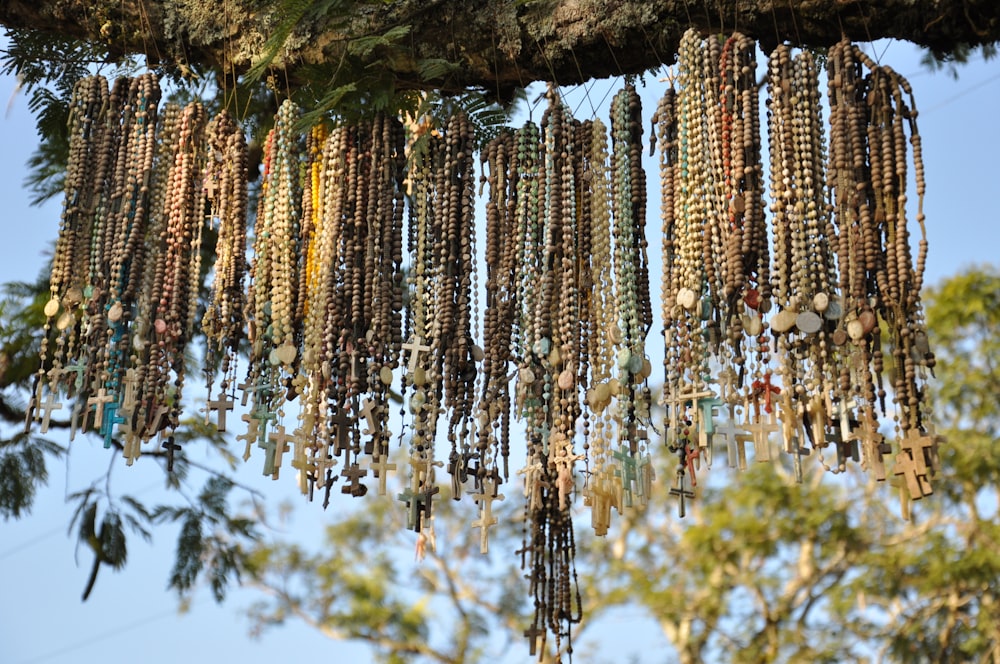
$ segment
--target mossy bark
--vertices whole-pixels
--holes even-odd
[[[961,46],[996,42],[1000,37],[1000,2],[993,0],[682,0],[402,0],[383,4],[342,2],[357,7],[346,17],[316,16],[299,26],[274,66],[293,79],[300,65],[338,63],[353,38],[383,33],[394,26],[410,26],[409,33],[391,49],[377,48],[364,57],[388,71],[399,87],[437,87],[449,90],[479,87],[499,93],[540,79],[566,84],[621,74],[638,73],[673,60],[681,35],[690,25],[706,33],[739,30],[757,39],[766,51],[779,42],[820,47],[834,43],[844,35],[858,42],[887,37],[910,41],[945,54]],[[10,0],[0,4],[0,23],[104,42],[115,53],[141,53],[158,62],[197,63],[230,73],[244,72],[261,54],[264,43],[281,20],[281,0]],[[429,77],[421,64],[443,60],[454,65]]]

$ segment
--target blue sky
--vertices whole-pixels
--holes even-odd
[[[0,605],[0,662],[15,664],[99,661],[105,664],[140,660],[146,664],[175,663],[196,654],[197,661],[228,659],[249,663],[334,657],[341,661],[366,661],[365,649],[331,641],[297,623],[265,633],[258,641],[248,638],[249,623],[239,612],[257,597],[252,591],[236,591],[227,603],[217,607],[206,592],[198,593],[189,611],[179,616],[176,596],[166,590],[175,536],[173,531],[156,532],[152,546],[132,537],[128,565],[123,573],[103,569],[91,599],[85,605],[79,600],[92,561],[87,551],[74,558],[74,540],[66,536],[71,510],[63,498],[105,472],[107,457],[94,441],[76,441],[69,465],[53,464],[50,485],[41,491],[31,517],[0,524],[0,560],[5,578]],[[911,80],[919,109],[928,184],[925,206],[930,244],[926,283],[933,284],[968,264],[996,262],[1000,244],[1000,133],[1000,62],[984,63],[978,60],[961,69],[957,81],[944,72],[930,73],[919,64],[920,53],[906,44],[894,43],[867,50]],[[0,120],[0,140],[4,157],[0,186],[3,214],[0,218],[0,282],[34,279],[45,259],[43,253],[57,234],[60,201],[32,209],[22,186],[25,161],[36,144],[34,123],[11,78],[1,78],[0,95],[7,112]],[[290,477],[276,482],[260,478],[258,469],[248,467],[238,479],[262,490],[274,504],[289,498],[297,506],[287,535],[313,542],[332,515],[299,499]],[[640,649],[642,662],[663,661],[652,649],[665,645],[661,637],[633,614],[616,616],[602,632],[610,641],[602,651],[612,661],[615,654]],[[130,469],[116,458],[113,476],[116,490],[155,503],[163,480],[159,466],[140,460]],[[596,108],[604,120],[611,94],[621,86],[621,81],[595,83],[588,101],[583,88],[566,91],[568,103],[581,118]],[[649,75],[643,93],[644,115],[648,120],[664,87]],[[649,222],[650,247],[659,246],[655,221]],[[527,649],[509,652],[507,661],[523,661]],[[658,205],[650,201],[650,220],[656,219]],[[651,191],[655,189],[655,172],[648,170]],[[635,633],[624,627],[640,624]]]

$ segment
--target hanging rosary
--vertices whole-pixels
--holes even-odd
[[[641,163],[643,120],[638,94],[630,83],[612,99],[610,121],[574,119],[553,85],[540,123],[503,131],[480,150],[480,195],[485,201],[485,245],[476,245],[475,136],[469,119],[459,112],[439,124],[378,114],[358,122],[300,130],[300,109],[284,100],[266,140],[256,212],[248,225],[247,145],[240,124],[224,111],[210,120],[201,104],[162,106],[156,77],[82,79],[74,89],[63,213],[52,266],[38,369],[25,420],[46,433],[64,397],[72,402],[70,434],[94,429],[131,464],[149,444],[162,449],[172,470],[186,374],[185,357],[199,321],[205,340],[206,420],[225,432],[237,399],[245,408],[237,440],[270,478],[292,472],[302,493],[329,503],[336,484],[350,496],[387,495],[389,474],[398,473],[403,488],[396,496],[418,538],[418,555],[434,545],[434,502],[441,499],[438,472],[448,473],[451,498],[474,501],[480,550],[486,554],[503,483],[514,482],[525,503],[521,564],[529,579],[534,615],[525,635],[534,654],[551,634],[557,651],[571,648],[572,626],[581,620],[572,507],[579,492],[596,534],[607,534],[613,513],[642,508],[650,500],[655,476],[650,431],[677,456],[669,489],[682,516],[718,446],[732,469],[746,470],[750,444],[754,462],[771,461],[773,432],[801,482],[807,455],[834,473],[854,460],[880,480],[899,475],[907,501],[930,495],[940,439],[933,430],[924,381],[933,367],[920,299],[927,248],[922,207],[925,185],[915,106],[908,81],[843,41],[825,58],[829,120],[824,124],[819,69],[811,53],[776,47],[759,86],[755,43],[743,35],[704,38],[690,30],[681,41],[676,72],[651,118],[660,171],[661,257],[659,326],[664,345],[662,415],[654,408],[647,337],[654,327],[646,233],[646,175]],[[214,238],[215,258],[205,311],[197,316],[205,238]],[[917,187],[918,256],[913,258],[906,203],[911,158]],[[523,439],[525,464],[511,472],[510,454]],[[896,447],[878,431],[891,419]],[[759,115],[760,90],[766,90],[766,125]],[[390,461],[397,448],[405,448],[405,466]]]

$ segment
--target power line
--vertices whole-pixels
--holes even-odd
[[[176,611],[172,610],[167,612],[148,617],[122,626],[118,626],[113,629],[103,633],[95,635],[86,640],[75,643],[25,661],[21,664],[35,664],[49,660],[64,654],[73,652],[80,649],[120,635],[123,632],[130,631],[172,615],[177,615]]]
[[[34,545],[58,533],[62,532],[63,528],[61,526],[41,534],[31,539],[1,553],[0,554],[0,560],[4,559],[10,556]]]
[[[939,109],[991,83],[1000,78],[1000,72],[986,79],[968,87],[943,101],[925,110],[921,110],[921,114],[925,114]]]

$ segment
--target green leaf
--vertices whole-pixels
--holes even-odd
[[[177,542],[175,563],[170,578],[169,586],[181,592],[187,591],[193,587],[203,566],[202,556],[204,549],[201,519],[198,514],[190,512],[184,520]]]

